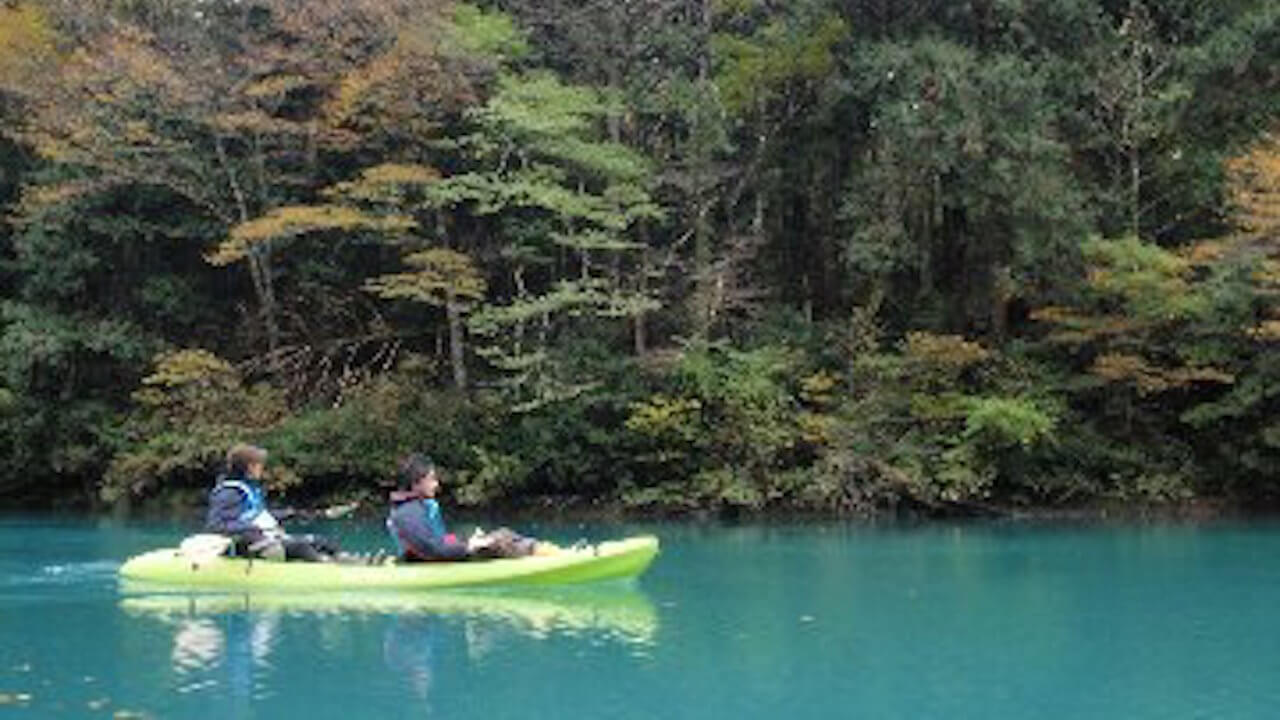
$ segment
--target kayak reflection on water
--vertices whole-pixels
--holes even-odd
[[[429,615],[406,614],[393,616],[385,632],[383,639],[383,659],[388,669],[396,676],[406,679],[408,685],[418,699],[427,702],[432,684],[436,637],[433,625],[436,619]]]
[[[303,613],[322,615],[425,615],[482,618],[501,622],[517,633],[539,638],[558,633],[589,634],[628,644],[650,645],[655,639],[659,622],[657,610],[649,598],[631,583],[603,583],[563,588],[412,592],[347,592],[216,594],[158,593],[122,596],[119,607],[131,615],[148,617],[167,622],[179,622],[194,618],[214,618],[230,614]]]
[[[482,662],[489,651],[503,646],[502,636],[512,633],[541,640],[560,634],[631,645],[652,646],[658,629],[658,612],[647,596],[631,584],[605,584],[567,589],[409,593],[192,594],[174,593],[123,596],[119,608],[132,617],[156,621],[172,629],[172,646],[168,658],[175,688],[181,694],[222,696],[231,706],[215,709],[219,716],[249,717],[253,704],[276,693],[277,669],[293,662],[288,658],[271,658],[281,648],[281,632],[293,638],[298,626],[307,630],[297,637],[321,638],[320,654],[348,657],[355,651],[344,644],[350,622],[375,623],[380,628],[382,665],[425,707],[438,680],[437,659],[447,655],[440,646],[447,641],[465,644],[465,656],[472,662]]]
[[[180,619],[176,622],[171,655],[171,666],[179,694],[195,692],[207,687],[225,683],[235,704],[234,715],[243,717],[249,702],[267,697],[270,684],[267,677],[272,668],[270,657],[278,641],[280,620],[279,613],[228,612],[220,615],[193,616]]]

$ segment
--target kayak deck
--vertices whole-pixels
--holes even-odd
[[[638,576],[649,566],[660,549],[657,537],[640,536],[583,547],[564,548],[550,554],[511,559],[380,565],[351,565],[335,563],[278,562],[220,556],[195,557],[178,548],[163,548],[138,555],[125,562],[118,573],[124,579],[185,588],[231,589],[342,590],[385,589],[408,590],[491,585],[544,585],[587,582]]]

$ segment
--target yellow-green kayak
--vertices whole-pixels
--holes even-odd
[[[118,571],[122,578],[169,587],[220,590],[259,590],[322,591],[376,589],[385,590],[408,590],[471,586],[564,584],[633,577],[645,571],[660,550],[657,537],[640,536],[582,547],[555,548],[548,552],[524,558],[457,562],[373,565],[351,565],[335,563],[278,562],[193,553],[181,547],[154,550],[127,560]]]

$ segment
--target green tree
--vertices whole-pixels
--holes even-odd
[[[924,40],[909,45],[893,44],[868,47],[857,64],[875,108],[868,120],[870,146],[858,164],[843,215],[850,229],[846,255],[854,275],[865,287],[863,298],[893,297],[912,312],[897,320],[941,330],[973,330],[1003,337],[1008,300],[1016,294],[1033,297],[1054,280],[1045,277],[1051,257],[1071,264],[1073,242],[1088,225],[1083,205],[1069,174],[1068,149],[1055,127],[1054,103],[1046,75],[1030,62],[1011,55],[985,57],[948,41]]]
[[[643,291],[643,279],[633,258],[642,247],[634,238],[638,223],[663,217],[648,190],[651,169],[643,156],[605,138],[605,118],[619,110],[608,95],[594,89],[565,85],[549,74],[499,76],[496,92],[486,104],[468,113],[470,130],[451,143],[464,169],[426,186],[427,203],[446,212],[440,222],[454,245],[491,258],[509,280],[501,285],[505,293],[472,314],[468,328],[485,339],[479,351],[508,378],[517,393],[527,398],[517,406],[530,408],[584,386],[580,383],[562,383],[546,363],[555,325],[575,315],[630,318],[656,307]]]
[[[444,307],[448,313],[452,367],[455,386],[460,389],[467,388],[467,379],[461,317],[468,305],[484,301],[486,282],[468,256],[445,248],[431,248],[406,255],[403,261],[415,271],[381,276],[366,283],[366,289],[386,299],[402,298]]]

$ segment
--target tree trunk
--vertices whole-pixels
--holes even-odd
[[[247,253],[246,259],[255,293],[259,302],[259,313],[268,338],[268,350],[274,359],[281,342],[274,291],[270,253],[270,243],[263,245],[251,247]],[[221,136],[216,136],[215,145],[217,157],[227,176],[229,186],[235,200],[240,223],[249,222],[251,215],[244,190],[229,160]]]
[[[647,288],[650,266],[649,239],[646,225],[642,224],[640,228],[642,248],[640,252],[640,263],[636,285],[638,295],[645,297]],[[646,312],[642,307],[636,311],[632,319],[633,349],[635,356],[642,356],[646,351],[647,342],[646,331]]]
[[[713,290],[715,279],[712,267],[709,188],[710,182],[707,170],[712,159],[707,127],[708,113],[701,103],[705,101],[701,97],[696,103],[692,133],[695,145],[694,150],[694,257],[693,329],[695,338],[707,338],[713,321]],[[699,0],[699,41],[702,45],[698,59],[698,84],[703,91],[707,90],[710,82],[710,52],[711,0]]]
[[[646,320],[644,312],[639,312],[633,318],[633,339],[634,355],[641,356],[645,353],[647,348],[646,327]]]
[[[1132,66],[1135,103],[1129,110],[1126,124],[1127,146],[1127,158],[1129,167],[1130,231],[1135,239],[1140,238],[1140,215],[1141,161],[1139,147],[1138,121],[1141,115],[1145,101],[1143,55],[1139,38],[1134,39],[1132,51]]]
[[[465,391],[467,386],[467,378],[465,362],[465,341],[463,329],[461,308],[454,296],[450,294],[446,300],[446,310],[448,322],[450,342],[450,352],[454,384],[457,389]]]
[[[1141,205],[1140,200],[1141,174],[1141,164],[1139,150],[1135,142],[1129,149],[1130,181],[1130,194],[1131,234],[1136,239],[1140,238]]]
[[[512,272],[513,284],[515,291],[515,296],[518,300],[522,300],[527,297],[527,294],[523,276],[524,270],[524,266],[518,263]],[[516,321],[514,332],[514,352],[518,355],[523,353],[525,329],[525,320],[519,317]]]
[[[1009,307],[1014,292],[1011,267],[1007,264],[998,264],[993,271],[991,298],[992,298],[990,324],[990,330],[994,346],[1002,347],[1006,338]]]
[[[255,287],[259,296],[260,310],[263,324],[267,334],[268,348],[273,358],[281,343],[281,335],[277,315],[277,306],[272,278],[270,246],[260,248],[256,247],[249,253],[251,272],[255,278]]]

